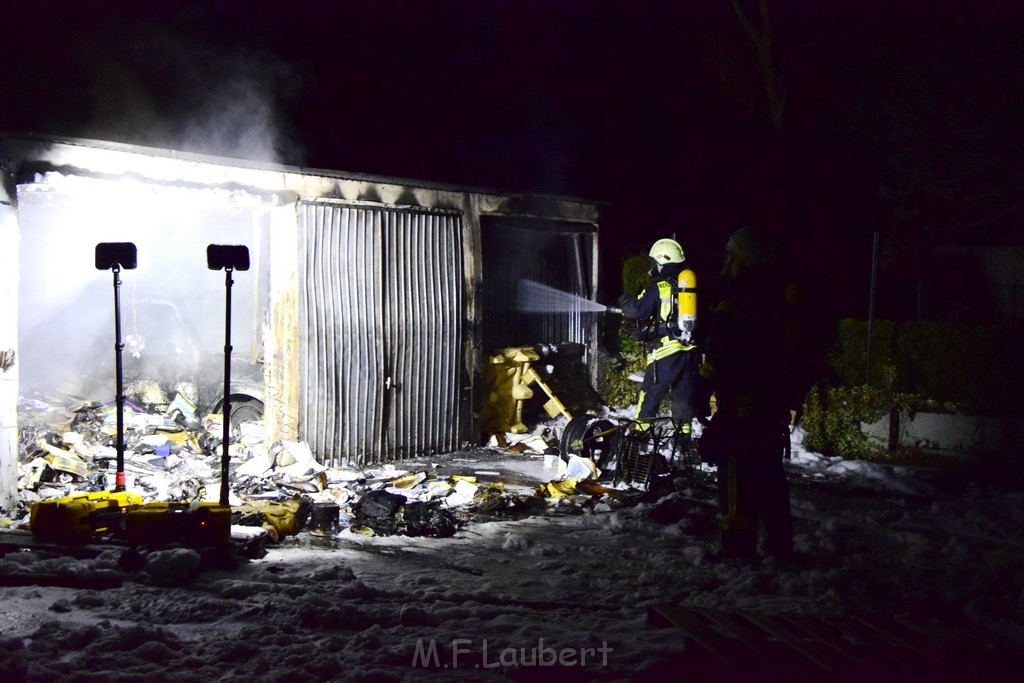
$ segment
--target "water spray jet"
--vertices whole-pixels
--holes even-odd
[[[596,302],[579,295],[564,291],[533,281],[524,279],[519,281],[517,289],[517,309],[522,312],[533,313],[575,313],[579,312],[598,313],[604,312],[622,315],[622,309]]]

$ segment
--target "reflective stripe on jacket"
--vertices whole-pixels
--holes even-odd
[[[677,322],[673,317],[675,308],[673,299],[676,293],[673,284],[682,270],[686,268],[686,264],[666,264],[641,293],[635,298],[624,298],[621,302],[624,316],[638,320],[652,319],[657,327],[655,334],[658,346],[647,356],[647,364],[683,351],[693,350],[697,347],[691,343],[684,344],[679,337],[680,333]]]

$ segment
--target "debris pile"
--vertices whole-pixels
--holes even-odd
[[[574,455],[563,461],[553,443],[559,435],[558,423],[542,425],[529,434],[504,433],[491,437],[488,450],[492,463],[496,452],[518,457],[533,468],[528,487],[500,481],[507,472],[479,468],[478,459],[457,457],[448,464],[406,462],[359,469],[323,466],[304,442],[267,443],[261,422],[242,422],[231,429],[229,490],[233,525],[263,528],[273,543],[304,530],[327,537],[346,529],[362,535],[448,537],[476,516],[488,518],[534,514],[552,509],[602,511],[637,501],[634,494],[598,482],[601,472],[592,460]],[[179,395],[169,406],[140,406],[126,401],[124,415],[124,464],[127,490],[149,502],[193,504],[215,501],[220,488],[220,462],[224,432],[220,414],[197,415],[193,406]],[[83,402],[65,407],[27,397],[20,402],[20,443],[19,482],[24,515],[33,502],[111,490],[116,460],[116,406]]]

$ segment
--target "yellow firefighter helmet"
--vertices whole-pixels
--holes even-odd
[[[671,263],[679,263],[683,262],[685,257],[682,247],[675,239],[663,238],[654,243],[648,255],[660,265]]]

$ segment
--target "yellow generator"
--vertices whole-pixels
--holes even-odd
[[[126,515],[143,504],[142,496],[126,492],[101,491],[90,493],[81,493],[58,499],[39,501],[32,504],[30,514],[30,528],[34,536],[44,541],[63,544],[80,544],[95,540],[97,535],[107,535],[118,537],[124,535]]]
[[[191,547],[210,547],[230,545],[231,507],[217,503],[203,503],[199,504],[158,502],[145,504],[128,511],[125,520],[125,540],[132,545],[146,545],[159,546],[179,544]]]

